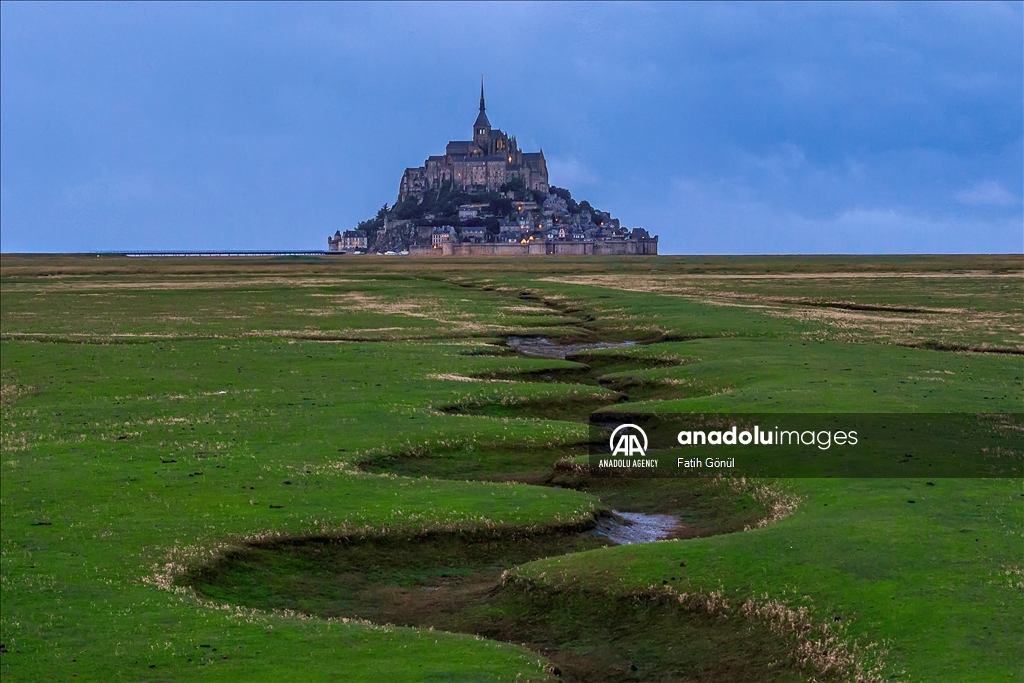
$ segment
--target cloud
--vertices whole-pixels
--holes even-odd
[[[1003,207],[1016,205],[1019,199],[1004,188],[999,183],[992,181],[978,182],[970,189],[959,192],[955,195],[959,202],[970,205]]]
[[[49,234],[74,236],[78,250],[120,245],[320,247],[326,234],[353,226],[392,198],[402,170],[465,135],[475,114],[478,73],[486,72],[493,122],[516,134],[524,150],[545,149],[552,181],[610,211],[630,226],[642,225],[662,235],[664,250],[694,253],[949,250],[1019,250],[1021,235],[1022,8],[1020,4],[662,4],[296,5],[52,5],[5,3],[0,24],[0,137],[2,248],[50,249]],[[533,26],[514,48],[478,28],[505,21]],[[462,51],[435,50],[437,32],[460,36]]]
[[[183,190],[176,182],[157,180],[152,172],[110,172],[104,173],[84,182],[67,185],[60,190],[62,205],[70,209],[96,210],[100,207],[113,207],[144,206],[158,210],[168,202],[190,200],[195,199],[194,195]]]
[[[83,207],[96,204],[117,205],[150,202],[157,198],[158,193],[151,179],[144,174],[114,174],[95,178],[87,182],[65,187],[62,192],[63,198],[68,207]]]
[[[580,186],[595,185],[600,179],[584,163],[574,157],[568,158],[552,158],[547,161],[550,182],[556,186],[572,188]]]
[[[795,203],[777,203],[738,180],[703,181],[690,178],[677,178],[673,183],[666,201],[653,209],[645,224],[662,225],[662,253],[711,254],[889,254],[914,253],[1024,253],[1024,226],[1020,217],[983,220],[972,216],[930,215],[923,210],[902,206],[883,205],[840,208],[828,213],[808,213]]]

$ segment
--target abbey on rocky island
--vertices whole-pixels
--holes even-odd
[[[329,252],[358,254],[461,255],[657,255],[658,238],[641,227],[627,228],[609,212],[599,210],[585,200],[576,201],[568,189],[550,186],[544,152],[522,152],[513,136],[491,126],[486,111],[482,79],[479,112],[474,123],[472,140],[449,141],[444,155],[429,156],[422,167],[408,168],[403,173],[395,205],[383,204],[374,217],[361,221],[354,230],[338,231],[328,239]]]
[[[494,192],[511,180],[519,178],[527,190],[547,193],[549,189],[547,168],[543,152],[521,152],[514,137],[499,129],[491,127],[486,112],[483,82],[481,78],[479,113],[474,123],[472,140],[448,141],[444,155],[434,155],[427,158],[423,166],[406,169],[401,179],[398,200],[402,201],[410,197],[420,197],[426,191],[439,189],[448,183],[465,192]]]

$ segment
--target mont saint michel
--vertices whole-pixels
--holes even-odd
[[[609,212],[596,209],[588,200],[576,201],[569,190],[550,185],[544,151],[524,152],[519,147],[515,136],[492,126],[486,112],[484,87],[481,79],[479,110],[472,126],[472,139],[448,141],[443,154],[429,156],[421,166],[406,168],[401,177],[395,204],[382,206],[375,216],[359,223],[354,229],[337,232],[327,240],[331,253],[367,253],[454,256],[489,255],[657,255],[658,238],[639,227],[627,228]]]

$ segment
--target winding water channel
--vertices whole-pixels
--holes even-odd
[[[181,581],[207,598],[266,609],[289,609],[320,616],[358,618],[375,622],[461,632],[522,644],[556,662],[551,671],[558,679],[576,681],[698,681],[685,672],[702,671],[699,681],[794,680],[782,665],[767,679],[758,675],[764,662],[753,661],[755,669],[730,663],[718,673],[706,653],[714,648],[749,648],[753,642],[775,660],[782,656],[770,633],[740,632],[735,624],[714,622],[674,601],[648,594],[637,604],[637,595],[506,581],[504,571],[530,561],[610,546],[653,542],[740,530],[759,515],[753,502],[741,508],[737,500],[711,494],[698,482],[590,478],[585,472],[557,470],[552,464],[566,453],[560,449],[487,453],[473,478],[572,488],[593,494],[614,510],[597,515],[591,524],[535,531],[489,530],[426,533],[418,536],[367,536],[296,539],[248,545],[186,574]],[[633,346],[636,342],[559,343],[543,338],[510,337],[506,346],[527,357],[574,360],[582,366],[557,375],[524,373],[518,381],[601,383],[601,350]],[[441,478],[466,477],[465,453],[408,453],[362,462],[359,466],[366,471]],[[685,585],[684,562],[678,561],[678,569],[663,580],[667,586]],[[645,360],[615,357],[617,373],[624,364],[645,370]],[[621,391],[609,404],[630,400]],[[685,646],[676,639],[680,631],[688,633]]]

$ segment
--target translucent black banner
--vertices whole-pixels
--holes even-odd
[[[1024,414],[708,414],[652,415],[600,412],[591,416],[589,465],[592,475],[643,477],[865,477],[960,478],[983,477],[1008,478],[1024,476]]]

